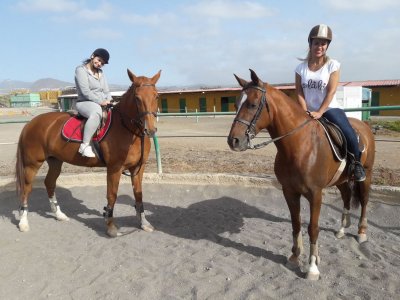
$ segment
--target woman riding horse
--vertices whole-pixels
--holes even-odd
[[[359,182],[364,181],[366,177],[364,169],[360,161],[361,153],[358,146],[358,140],[353,128],[351,126],[345,113],[336,98],[336,91],[339,81],[340,63],[337,61],[328,57],[326,53],[329,46],[332,40],[332,29],[323,23],[312,28],[308,37],[309,50],[307,58],[297,66],[295,80],[297,97],[300,104],[303,108],[313,119],[325,118],[339,127],[346,138],[348,153],[353,160],[354,179]]]
[[[305,113],[301,106],[282,92],[260,80],[255,72],[251,70],[251,81],[249,82],[234,75],[243,89],[241,96],[236,102],[237,112],[228,137],[228,144],[233,151],[244,151],[248,149],[256,149],[263,145],[274,142],[277,148],[274,170],[277,178],[282,187],[283,194],[289,209],[292,223],[293,237],[292,254],[288,260],[288,266],[300,267],[300,257],[303,247],[301,231],[300,202],[302,195],[308,200],[310,207],[310,219],[308,229],[310,244],[309,268],[306,277],[311,280],[317,280],[320,274],[317,266],[320,262],[318,247],[319,219],[322,202],[323,189],[334,184],[340,191],[344,204],[341,227],[336,236],[339,238],[344,236],[344,229],[350,226],[350,199],[356,205],[361,203],[361,214],[358,227],[358,239],[360,243],[366,240],[367,221],[366,214],[375,150],[374,138],[371,130],[364,122],[354,119],[350,119],[350,124],[358,133],[365,149],[361,159],[366,171],[366,180],[349,185],[348,166],[341,170],[342,162],[336,159],[322,125]],[[252,140],[262,129],[267,129],[272,139],[262,144],[253,145]]]

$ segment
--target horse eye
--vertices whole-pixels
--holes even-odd
[[[249,109],[254,109],[258,106],[257,105],[253,103],[249,103],[248,101],[247,106]]]

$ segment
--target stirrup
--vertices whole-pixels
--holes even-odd
[[[356,161],[355,163],[354,161],[354,172],[353,170],[354,179],[356,182],[360,182],[365,181],[366,177],[365,171],[361,163]]]

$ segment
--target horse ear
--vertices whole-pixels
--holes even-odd
[[[244,87],[247,83],[247,81],[244,81],[246,80],[240,78],[235,74],[233,74],[238,82],[240,86]]]
[[[251,78],[253,83],[258,86],[263,86],[263,83],[262,82],[257,75],[252,69],[249,69],[251,73]]]
[[[152,77],[151,80],[152,84],[156,84],[159,79],[161,74],[161,70],[159,70],[157,74]]]
[[[128,69],[127,68],[127,72],[130,79],[133,84],[136,80],[138,78]]]

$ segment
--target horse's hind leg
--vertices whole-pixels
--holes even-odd
[[[367,241],[367,216],[366,218],[368,199],[369,201],[369,195],[371,180],[371,174],[370,170],[367,170],[367,173],[366,180],[358,183],[359,187],[359,199],[361,206],[361,213],[358,226],[358,242],[361,243]]]
[[[60,174],[63,162],[55,158],[51,157],[47,159],[47,161],[49,168],[48,172],[44,181],[49,199],[51,210],[55,215],[57,220],[62,221],[68,221],[69,219],[61,210],[58,204],[57,199],[55,193],[56,181]]]
[[[41,163],[38,165],[27,166],[23,167],[23,185],[21,189],[22,192],[20,202],[20,210],[19,212],[20,216],[20,220],[18,225],[20,232],[26,232],[30,230],[28,219],[28,199],[30,194],[32,190],[32,184],[37,172],[41,165]]]
[[[287,265],[290,268],[295,268],[300,266],[299,257],[303,250],[303,244],[301,230],[300,202],[301,195],[287,190],[288,189],[282,189],[290,212],[292,224],[293,245],[292,250],[292,255],[289,257]]]
[[[342,214],[341,225],[340,229],[336,232],[335,236],[338,238],[342,238],[345,234],[345,228],[347,228],[351,225],[349,210],[350,212],[350,202],[352,194],[352,192],[347,182],[337,186],[341,194],[342,199],[344,204],[344,206]]]

